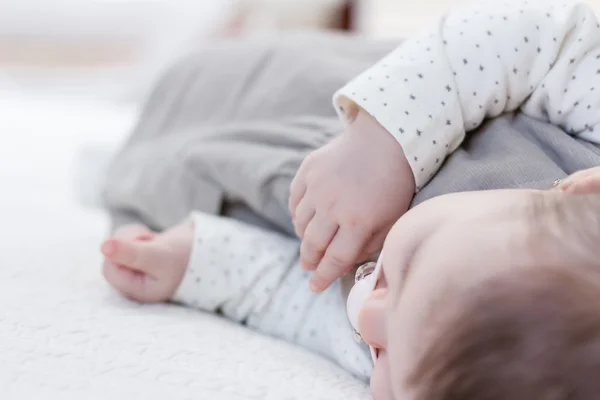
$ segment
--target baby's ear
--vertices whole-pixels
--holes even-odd
[[[600,193],[600,166],[579,171],[566,178],[557,185],[556,189],[571,193],[580,194]]]

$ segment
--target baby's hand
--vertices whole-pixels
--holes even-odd
[[[580,193],[585,193],[600,192],[600,166],[579,171],[572,174],[557,184],[557,188],[565,192]]]
[[[192,245],[193,235],[193,223],[185,222],[163,233],[154,233],[144,226],[136,225],[130,225],[119,229],[114,236],[106,240],[102,245],[101,250],[105,258],[103,268],[103,273],[106,279],[111,285],[125,296],[134,300],[151,303],[167,301],[172,298],[184,275],[188,263]]]
[[[310,155],[305,159],[292,183],[289,206],[298,236],[302,239],[301,252],[302,269],[309,271],[315,271],[310,281],[311,290],[318,292],[324,290],[358,262],[380,249],[390,228],[408,209],[415,190],[414,177],[401,147],[393,137],[366,112],[361,111],[344,134]]]

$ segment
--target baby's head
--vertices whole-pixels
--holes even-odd
[[[430,400],[511,399],[596,399],[600,390],[600,291],[600,220],[600,197],[596,195],[579,195],[555,192],[515,191],[499,191],[452,195],[416,209],[405,221],[400,221],[390,234],[383,251],[383,267],[387,288],[380,289],[373,295],[378,301],[367,302],[361,316],[361,333],[365,340],[382,348],[373,376],[372,388],[376,399]]]
[[[414,369],[408,383],[418,400],[494,400],[571,399],[590,400],[597,399],[600,393],[600,279],[600,272],[563,266],[556,268],[532,268],[520,271],[506,272],[481,285],[463,299],[461,311],[438,329],[437,334]]]

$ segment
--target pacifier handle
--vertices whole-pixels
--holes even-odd
[[[359,274],[360,268],[357,272],[355,283],[348,296],[347,303],[347,312],[350,323],[356,332],[359,332],[358,321],[358,316],[367,298],[373,291],[375,284],[373,281],[373,275],[374,265],[370,272],[365,275]]]
[[[381,254],[376,264],[372,262],[360,266],[355,276],[355,284],[348,295],[347,304],[347,312],[350,323],[354,330],[355,338],[359,343],[361,339],[358,327],[358,317],[363,306],[366,300],[369,296],[374,291],[381,274],[382,265]],[[378,352],[376,348],[369,346],[373,362],[376,362]]]

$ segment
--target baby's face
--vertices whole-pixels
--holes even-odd
[[[382,253],[383,275],[377,289],[367,301],[359,317],[360,332],[366,342],[380,349],[371,382],[372,393],[376,400],[409,400],[415,397],[409,381],[422,355],[438,332],[435,328],[443,324],[442,318],[451,318],[462,295],[492,276],[504,270],[527,267],[543,261],[544,254],[536,254],[529,242],[532,219],[527,217],[530,210],[526,209],[534,196],[540,196],[543,192],[524,190],[506,190],[452,194],[431,200],[411,210],[394,227],[388,236]]]

